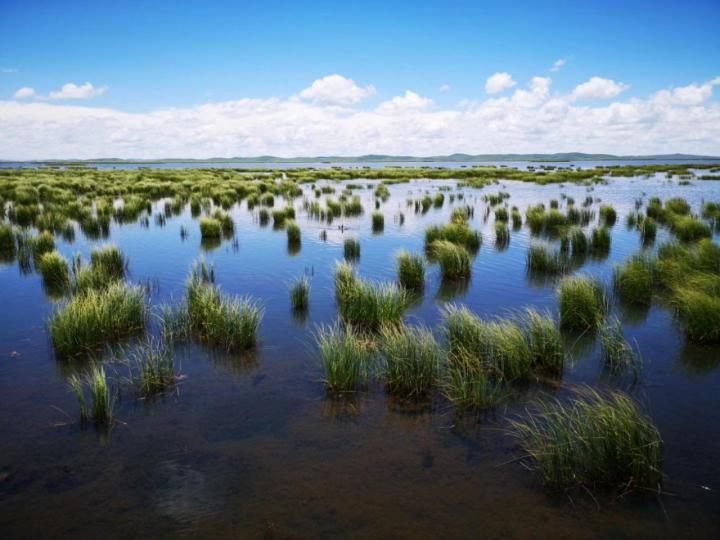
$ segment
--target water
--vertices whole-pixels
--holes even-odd
[[[391,198],[381,207],[386,219],[384,234],[371,233],[372,189],[359,190],[366,211],[363,217],[346,219],[347,232],[309,219],[295,201],[303,238],[299,254],[288,253],[285,232],[261,226],[243,203],[233,208],[238,245],[227,240],[211,252],[201,249],[199,229],[188,208],[162,226],[111,225],[110,239],[130,258],[130,281],[150,284],[153,306],[181,298],[190,263],[202,254],[215,265],[217,281],[225,292],[259,297],[266,309],[256,353],[233,358],[195,346],[177,347],[183,378],[177,393],[147,403],[124,391],[114,413],[119,420],[106,436],[80,426],[66,379],[76,366],[54,357],[44,322],[56,305],[46,297],[38,274],[22,275],[16,263],[0,267],[0,434],[0,524],[5,538],[40,538],[67,535],[92,538],[197,536],[210,537],[382,538],[549,537],[586,538],[715,537],[720,529],[720,467],[719,348],[686,345],[670,311],[656,305],[643,314],[614,309],[623,320],[626,339],[636,340],[646,365],[639,384],[607,379],[600,367],[598,345],[587,339],[571,343],[573,356],[555,393],[562,397],[576,384],[621,388],[633,394],[651,414],[665,440],[666,495],[620,499],[549,495],[517,461],[517,445],[507,434],[507,419],[523,410],[540,389],[531,388],[514,402],[491,414],[461,417],[439,397],[428,410],[412,410],[388,396],[378,382],[352,401],[339,402],[326,396],[311,331],[319,324],[333,322],[336,316],[332,279],[334,261],[341,259],[343,237],[360,237],[359,275],[378,280],[396,279],[394,257],[398,249],[423,250],[423,231],[431,223],[446,223],[452,208],[448,194],[461,192],[476,211],[470,225],[483,231],[484,243],[473,264],[472,280],[465,288],[442,285],[437,267],[429,267],[423,300],[408,311],[407,321],[436,328],[447,302],[461,302],[483,316],[504,315],[527,306],[556,311],[553,283],[529,280],[524,263],[530,237],[526,228],[512,234],[508,249],[495,250],[493,215],[485,221],[482,195],[502,189],[512,193],[508,203],[522,208],[566,194],[581,203],[588,194],[585,187],[506,182],[501,186],[456,189],[453,181],[418,181],[390,186]],[[609,281],[614,266],[641,248],[637,231],[628,231],[623,222],[638,196],[685,197],[696,212],[704,200],[720,200],[720,183],[698,181],[683,187],[658,176],[651,179],[614,179],[589,193],[616,207],[620,219],[613,229],[611,255],[604,261],[589,261],[581,270]],[[299,321],[290,311],[288,285],[300,275],[308,275],[312,286],[308,319]],[[449,187],[444,207],[416,215],[405,200],[435,193],[443,186]],[[85,256],[102,241],[89,241],[79,232],[73,245],[58,240],[59,250],[68,258],[78,251]],[[183,242],[179,231],[182,225],[191,233]],[[402,226],[396,218],[401,210],[406,216]],[[661,228],[657,244],[668,237]]]

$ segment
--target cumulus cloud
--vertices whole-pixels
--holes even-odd
[[[629,88],[629,85],[609,79],[594,76],[587,81],[577,86],[573,91],[571,95],[571,99],[590,100],[594,100],[611,99],[617,96],[621,93]]]
[[[304,99],[323,104],[339,106],[347,106],[355,104],[370,96],[374,95],[376,91],[372,85],[362,87],[358,85],[352,80],[337,74],[333,74],[314,81],[310,87],[306,88],[299,93],[300,97]]]
[[[101,96],[109,89],[107,86],[103,86],[95,87],[91,82],[87,82],[81,85],[77,85],[73,83],[67,83],[62,86],[60,90],[50,92],[47,98],[53,100],[72,99],[88,99]]]
[[[669,105],[692,106],[699,105],[708,100],[712,95],[712,90],[713,86],[720,85],[720,77],[719,77],[700,85],[694,83],[687,86],[670,89],[665,89],[658,92],[652,98],[656,103]]]
[[[403,96],[397,96],[388,101],[381,103],[376,110],[378,113],[385,114],[399,113],[409,111],[419,111],[427,109],[433,105],[432,100],[421,96],[413,91],[407,90]]]
[[[498,72],[487,78],[485,85],[485,89],[486,93],[491,94],[498,93],[508,88],[515,86],[516,82],[512,78],[510,74],[506,72]]]
[[[14,98],[19,100],[23,99],[27,99],[31,98],[35,96],[35,90],[30,87],[20,87],[14,94]]]
[[[578,102],[567,93],[552,92],[552,81],[547,77],[536,77],[510,95],[463,102],[461,106],[439,107],[429,99],[409,90],[374,107],[342,107],[296,96],[288,98],[243,99],[140,113],[46,101],[0,101],[0,159],[131,157],[142,158],[276,155],[281,156],[383,153],[389,154],[432,155],[457,152],[476,153],[522,153],[576,151],[633,154],[683,152],[720,156],[720,104],[712,95],[720,80],[657,91],[644,99],[636,97],[606,103]]]
[[[557,72],[561,70],[564,66],[566,64],[566,60],[562,58],[560,58],[554,62],[552,67],[550,69],[551,72]]]
[[[450,92],[452,88],[451,87],[449,84],[444,84],[440,86],[438,90],[441,93],[445,93]]]

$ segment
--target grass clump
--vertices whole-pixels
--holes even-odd
[[[659,432],[650,419],[641,413],[630,397],[620,392],[611,392],[605,396],[587,388],[566,404],[556,400],[542,403],[524,417],[512,422],[513,433],[545,485],[553,489],[564,489],[580,486],[588,488],[603,487],[628,491],[639,489],[657,490],[662,480],[662,443]]]
[[[527,257],[527,266],[529,271],[533,273],[558,274],[566,272],[569,268],[569,264],[566,256],[559,252],[553,252],[543,245],[534,244],[529,247]]]
[[[601,205],[599,209],[599,215],[601,220],[606,227],[612,227],[616,223],[617,219],[617,215],[616,211],[612,206],[608,205]]]
[[[444,396],[459,410],[476,409],[486,409],[494,407],[500,404],[506,396],[506,391],[501,381],[489,375],[478,359],[463,349],[449,355],[447,365],[441,386],[441,390]]]
[[[356,331],[352,325],[345,325],[344,328],[337,324],[333,326],[320,327],[316,333],[315,339],[319,349],[324,373],[324,382],[328,390],[335,393],[352,392],[358,391],[367,385],[373,365],[374,351],[369,341]]]
[[[469,252],[474,253],[479,249],[481,242],[481,235],[476,231],[471,230],[465,221],[455,221],[443,226],[435,225],[428,227],[425,232],[425,245],[427,249],[435,242],[441,240],[447,241],[466,248]]]
[[[209,239],[213,240],[221,238],[222,230],[221,222],[216,219],[212,218],[202,217],[199,223],[200,227],[201,237],[203,239]]]
[[[103,273],[115,279],[122,279],[125,275],[128,266],[128,262],[126,258],[117,246],[110,244],[96,249],[91,252],[91,266],[95,271]]]
[[[711,227],[706,223],[691,216],[682,216],[672,219],[670,226],[671,230],[678,239],[684,242],[690,242],[699,240],[705,238],[710,238],[712,235]]]
[[[384,215],[380,212],[374,212],[372,215],[372,230],[376,233],[384,231]]]
[[[505,221],[500,221],[495,224],[496,241],[496,246],[501,247],[506,247],[510,240],[510,234],[508,226]]]
[[[616,320],[602,327],[600,331],[600,340],[602,348],[602,356],[605,369],[612,374],[617,374],[627,370],[631,371],[634,377],[637,378],[641,365],[640,356],[623,337],[621,321]]]
[[[346,263],[338,263],[335,272],[335,289],[340,315],[344,322],[366,330],[377,331],[383,326],[400,324],[409,302],[409,294],[404,288],[388,283],[375,284],[361,279],[356,276],[352,266]]]
[[[217,286],[210,282],[195,275],[191,277],[186,286],[186,300],[188,316],[188,320],[192,334],[201,342],[224,349],[229,352],[237,352],[249,349],[254,346],[257,340],[257,332],[263,316],[262,310],[255,301],[248,297],[235,297],[223,295]]]
[[[611,237],[608,227],[599,227],[592,230],[590,246],[593,255],[598,256],[606,256],[610,253]]]
[[[0,223],[0,256],[5,259],[12,259],[15,255],[16,250],[15,235],[12,226],[4,223]]]
[[[309,304],[310,286],[309,280],[304,276],[299,279],[291,286],[290,291],[291,305],[294,310],[306,310]]]
[[[299,244],[301,241],[301,230],[295,221],[289,220],[286,225],[287,239],[289,244]]]
[[[560,329],[552,317],[548,313],[543,314],[533,309],[527,309],[523,315],[526,337],[530,348],[531,368],[535,371],[545,375],[556,376],[563,373],[565,356]]]
[[[479,361],[483,370],[492,378],[508,381],[526,379],[530,372],[532,361],[531,350],[522,325],[514,320],[485,321],[464,307],[448,306],[443,315],[443,324],[450,353],[457,355],[467,353]]]
[[[139,393],[144,397],[148,398],[165,392],[173,387],[178,377],[175,367],[171,348],[163,341],[150,338],[140,344],[130,353],[129,358],[133,372],[133,381],[137,386]]]
[[[91,289],[74,297],[62,308],[57,310],[51,317],[49,323],[51,336],[56,353],[60,356],[75,356],[93,350],[143,329],[147,318],[147,309],[144,291],[139,287],[116,283],[101,291]]]
[[[399,326],[382,328],[380,335],[382,351],[385,359],[385,376],[388,388],[391,393],[407,399],[419,399],[428,395],[436,379],[442,355],[442,351],[432,333],[428,329],[416,327]]]
[[[646,305],[650,303],[652,299],[654,276],[654,268],[652,259],[642,256],[635,256],[626,261],[623,265],[615,267],[613,281],[614,289],[620,300],[630,303]]]
[[[46,286],[56,289],[63,289],[70,284],[69,264],[66,258],[56,251],[52,251],[42,255],[38,262],[38,269]]]
[[[89,372],[83,375],[74,374],[70,376],[69,381],[70,386],[76,397],[79,406],[81,422],[92,421],[97,425],[107,426],[112,423],[113,415],[113,401],[103,366],[98,365],[94,365]],[[90,399],[88,400],[86,396],[89,389]]]
[[[453,280],[470,278],[471,274],[471,264],[470,255],[467,250],[463,247],[446,240],[436,240],[430,246],[430,251],[434,260],[438,262],[440,266],[443,279]]]
[[[675,306],[676,313],[680,316],[686,334],[689,340],[697,342],[714,343],[720,342],[720,293],[710,294],[704,291],[682,286],[675,289],[671,302]]]
[[[602,322],[607,309],[607,300],[602,285],[597,281],[589,277],[580,275],[564,277],[560,282],[557,291],[560,315],[560,325],[564,328],[582,331],[597,328]]]
[[[422,255],[418,254],[412,254],[404,250],[399,252],[397,256],[398,274],[398,279],[401,286],[410,290],[421,290],[424,285],[425,264]]]
[[[344,240],[343,246],[344,258],[347,260],[355,260],[359,259],[360,255],[360,243],[358,239],[348,238]]]

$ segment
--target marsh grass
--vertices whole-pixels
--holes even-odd
[[[563,273],[569,270],[570,265],[567,257],[561,252],[556,252],[552,251],[543,245],[535,244],[531,244],[527,253],[527,267],[530,273],[539,273],[552,275]]]
[[[711,227],[706,223],[691,216],[681,216],[672,219],[670,228],[674,235],[680,240],[684,242],[690,242],[699,240],[705,238],[710,238],[712,235]]]
[[[50,332],[56,353],[61,357],[79,355],[99,348],[108,343],[112,343],[141,330],[145,327],[147,316],[146,300],[144,291],[141,287],[115,283],[102,290],[90,289],[70,299],[65,306],[55,311],[49,321]]]
[[[337,264],[335,272],[335,291],[340,315],[344,322],[365,330],[376,331],[383,326],[400,324],[410,301],[410,294],[403,288],[391,283],[373,283],[356,277],[353,267],[344,262]]]
[[[217,220],[213,218],[202,217],[199,222],[201,235],[202,240],[213,240],[220,239],[222,234],[222,228],[221,223]]]
[[[393,394],[408,399],[422,399],[429,394],[436,380],[442,356],[442,351],[432,333],[427,329],[420,327],[410,327],[402,325],[395,327],[384,327],[380,333],[381,350],[384,358],[384,369],[388,390]]]
[[[372,229],[374,233],[378,233],[384,231],[384,215],[380,212],[374,212],[372,215]]]
[[[613,227],[617,220],[617,215],[616,211],[612,206],[608,205],[601,205],[599,209],[599,215],[602,222],[604,226],[609,227]]]
[[[610,373],[616,375],[629,371],[636,380],[642,367],[641,358],[639,354],[624,338],[620,321],[615,320],[603,326],[600,330],[599,335],[602,352],[602,357],[604,368]]]
[[[697,342],[714,343],[720,342],[720,295],[712,295],[703,291],[681,286],[675,289],[671,302],[680,318],[687,336],[689,340]]]
[[[358,239],[352,238],[345,238],[343,245],[344,259],[351,261],[355,261],[359,259],[360,255],[360,243]]]
[[[533,361],[532,352],[522,324],[514,319],[500,319],[488,321],[482,319],[464,307],[450,305],[443,310],[443,326],[450,353],[456,355],[468,354],[477,359],[490,377],[500,380],[511,381],[526,379],[530,373]]]
[[[512,432],[528,459],[528,465],[538,473],[541,480],[548,488],[559,490],[580,486],[588,488],[607,488],[620,490],[624,493],[641,489],[657,491],[662,481],[662,442],[659,432],[650,419],[641,412],[630,397],[620,392],[610,392],[606,396],[586,387],[568,402],[549,400],[540,403],[522,417],[511,422]]]
[[[307,277],[303,276],[296,281],[290,288],[290,296],[292,309],[298,311],[305,310],[309,307],[310,284]]]
[[[138,392],[146,399],[166,392],[174,387],[179,375],[176,371],[172,349],[167,344],[164,340],[159,340],[149,337],[137,344],[131,351],[126,354],[130,370],[130,377]]]
[[[443,279],[453,280],[460,279],[467,279],[471,277],[471,264],[470,255],[464,247],[446,240],[435,240],[430,246],[430,252],[433,259],[439,263]]]
[[[508,393],[503,384],[495,378],[491,377],[476,357],[462,349],[449,355],[447,365],[444,371],[440,388],[442,393],[458,410],[477,409],[487,409],[495,407],[502,403],[507,398]]]
[[[64,290],[70,286],[70,274],[68,261],[58,251],[52,251],[44,254],[40,257],[37,266],[40,273],[46,286],[56,291]]]
[[[402,249],[397,255],[398,279],[401,286],[407,289],[417,291],[422,290],[424,286],[425,268],[424,257],[420,254],[413,254]]]
[[[294,220],[290,220],[286,222],[286,230],[288,243],[291,244],[297,245],[301,243],[301,230],[298,224]]]
[[[530,349],[531,367],[536,373],[553,377],[562,375],[564,368],[565,355],[561,333],[557,324],[549,313],[541,313],[528,307],[522,315],[521,320],[524,326],[526,338]]]
[[[649,304],[652,300],[654,277],[654,264],[651,258],[640,255],[628,259],[623,265],[615,267],[613,281],[614,289],[620,300],[626,302],[634,304]]]
[[[425,232],[425,247],[430,249],[433,243],[440,240],[447,241],[465,248],[471,253],[476,253],[481,244],[482,240],[480,234],[476,231],[471,230],[465,221],[455,221],[443,226],[437,225],[433,225],[427,228]]]
[[[564,328],[582,331],[595,329],[601,324],[608,309],[608,302],[602,284],[596,280],[586,276],[577,275],[562,278],[557,288],[560,316],[560,325]]]
[[[188,315],[187,319],[193,336],[203,343],[226,350],[228,352],[238,352],[246,350],[254,346],[257,340],[257,332],[263,316],[263,311],[259,306],[257,302],[249,297],[224,296],[216,285],[195,277],[191,277],[186,286],[186,303]]]
[[[604,226],[593,229],[591,236],[590,246],[593,256],[598,257],[605,257],[610,253],[611,237],[609,229]]]
[[[14,230],[12,226],[4,223],[0,222],[0,258],[3,260],[12,260],[15,256],[16,250],[17,250]]]
[[[109,426],[113,419],[113,401],[104,368],[100,365],[94,364],[89,372],[82,375],[74,374],[70,376],[69,381],[70,387],[75,396],[79,407],[81,422],[92,421],[99,426]],[[90,397],[86,398],[88,393]]]
[[[125,275],[129,264],[127,259],[119,249],[118,247],[112,244],[108,244],[96,249],[91,252],[91,267],[96,271],[107,275],[114,279],[122,279]]]
[[[496,237],[495,244],[497,249],[503,249],[507,247],[510,241],[510,234],[508,226],[505,221],[500,221],[495,224],[495,233]]]
[[[320,354],[321,361],[324,372],[324,382],[328,390],[333,393],[355,392],[366,387],[374,366],[374,348],[371,343],[351,325],[343,326],[336,324],[332,326],[320,326],[316,332],[315,338]]]

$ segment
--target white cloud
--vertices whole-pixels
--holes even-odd
[[[442,84],[438,89],[439,92],[441,93],[445,93],[450,92],[452,88],[451,87],[449,84]]]
[[[16,73],[18,70],[14,68],[0,68],[0,73],[7,74]]]
[[[708,100],[712,95],[712,87],[720,84],[720,77],[716,78],[701,85],[695,84],[694,83],[687,86],[662,90],[653,95],[653,99],[656,103],[686,106],[694,106],[699,105]]]
[[[376,110],[378,113],[385,114],[399,113],[405,111],[417,111],[426,110],[434,104],[431,99],[425,98],[414,92],[407,89],[403,96],[396,96],[391,99],[380,104]]]
[[[564,66],[566,64],[566,60],[562,58],[560,58],[554,62],[552,67],[550,69],[551,72],[557,72],[561,70]]]
[[[525,88],[517,89],[509,96],[462,102],[462,106],[438,108],[432,101],[410,90],[373,108],[345,107],[296,98],[243,99],[140,113],[46,101],[0,101],[0,159],[131,157],[143,158],[277,155],[281,156],[382,153],[391,154],[433,155],[457,152],[478,153],[523,153],[573,151],[637,154],[681,152],[720,155],[720,103],[712,95],[718,82],[688,85],[697,89],[677,92],[678,88],[660,91],[642,99],[636,97],[604,104],[574,102],[570,94],[551,93],[551,79],[535,76]],[[701,97],[710,94],[700,103],[686,96],[697,92]]]
[[[101,96],[109,89],[107,86],[103,86],[95,87],[91,82],[87,82],[81,85],[77,85],[73,83],[65,83],[60,90],[50,92],[48,99],[54,100],[69,99],[88,99]]]
[[[510,87],[515,86],[516,82],[512,78],[510,74],[506,72],[498,72],[487,78],[485,85],[485,89],[486,93],[491,94],[498,93]]]
[[[339,106],[347,106],[355,104],[370,96],[374,95],[376,91],[374,87],[370,85],[363,87],[358,86],[354,81],[337,74],[333,74],[314,81],[311,86],[305,89],[300,92],[300,97],[317,103]]]
[[[594,100],[610,99],[617,96],[621,93],[629,88],[629,85],[609,79],[605,79],[600,77],[594,76],[587,81],[577,86],[573,91],[571,95],[571,99]]]
[[[20,87],[14,94],[14,98],[19,100],[23,99],[27,99],[31,98],[35,96],[35,90],[30,87]]]

